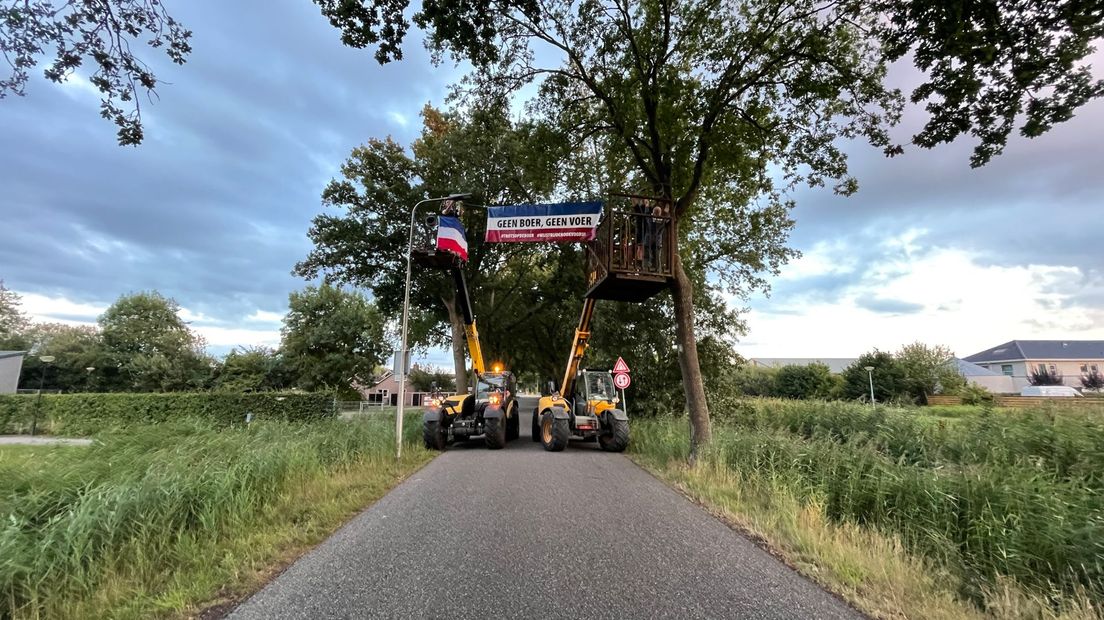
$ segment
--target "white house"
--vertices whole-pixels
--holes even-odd
[[[1104,340],[1014,340],[963,358],[968,362],[1012,378],[1016,392],[1030,384],[1031,372],[1055,372],[1062,375],[1064,384],[1080,389],[1082,376],[1093,371],[1104,372]]]

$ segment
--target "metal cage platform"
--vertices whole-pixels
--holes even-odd
[[[595,239],[587,245],[587,298],[634,302],[643,302],[666,289],[673,278],[673,263],[675,248],[675,227],[670,203],[645,196],[614,195],[607,205],[607,212],[597,230]]]

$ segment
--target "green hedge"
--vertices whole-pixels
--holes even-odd
[[[181,393],[104,394],[97,393],[79,394],[43,395],[37,421],[40,432],[85,435],[116,426],[138,423],[156,423],[187,418],[207,419],[223,425],[242,423],[249,412],[256,419],[276,419],[290,421],[304,421],[334,416],[334,395],[327,393],[247,393],[214,392]],[[29,431],[38,399],[37,395],[0,395],[0,433],[21,433]]]

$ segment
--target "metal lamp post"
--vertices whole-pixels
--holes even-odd
[[[32,420],[31,435],[34,436],[37,430],[37,418],[38,420],[42,399],[42,392],[44,385],[45,375],[47,370],[47,366],[55,361],[55,356],[41,356],[39,361],[43,362],[42,371],[40,375],[40,384],[34,412]]]
[[[415,204],[411,209],[410,225],[406,258],[406,273],[401,332],[401,344],[399,353],[398,376],[399,393],[395,427],[396,431],[396,459],[401,458],[402,434],[404,410],[406,362],[408,335],[408,324],[410,289],[412,270],[412,255],[415,217],[417,209],[425,204],[450,200],[465,200],[472,194],[454,194],[449,196],[425,199]]]
[[[868,376],[870,388],[871,404],[873,408],[875,406],[874,389],[872,379],[873,366],[865,366],[864,369],[868,372]]]

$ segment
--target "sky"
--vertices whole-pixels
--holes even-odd
[[[208,341],[210,352],[222,355],[237,345],[277,345],[288,294],[307,284],[290,272],[312,247],[306,236],[312,217],[324,211],[318,195],[352,148],[374,137],[389,136],[408,144],[417,134],[423,104],[443,105],[448,86],[462,74],[450,65],[434,67],[416,34],[408,39],[404,61],[380,67],[367,51],[347,48],[311,2],[193,0],[168,3],[171,13],[194,32],[188,64],[176,66],[147,49],[141,54],[163,81],[154,100],[141,102],[147,140],[137,148],[116,146],[114,126],[98,117],[98,94],[79,74],[61,87],[34,79],[26,97],[0,100],[0,224],[0,280],[23,297],[23,309],[36,320],[89,324],[120,295],[153,288],[181,303],[183,318]],[[980,170],[969,169],[967,139],[932,151],[912,149],[892,160],[858,143],[847,148],[861,191],[846,199],[823,189],[797,191],[792,245],[804,253],[773,279],[771,296],[756,295],[747,303],[749,331],[737,348],[744,357],[853,357],[874,347],[890,351],[915,340],[948,346],[962,357],[1015,338],[1104,339],[1104,217],[1104,100],[1080,109],[1076,118],[1036,140],[1013,139],[1004,155]],[[895,135],[903,141],[924,117],[913,108]],[[449,354],[431,350],[422,360],[449,367]],[[915,77],[903,69],[891,74],[905,86]]]

